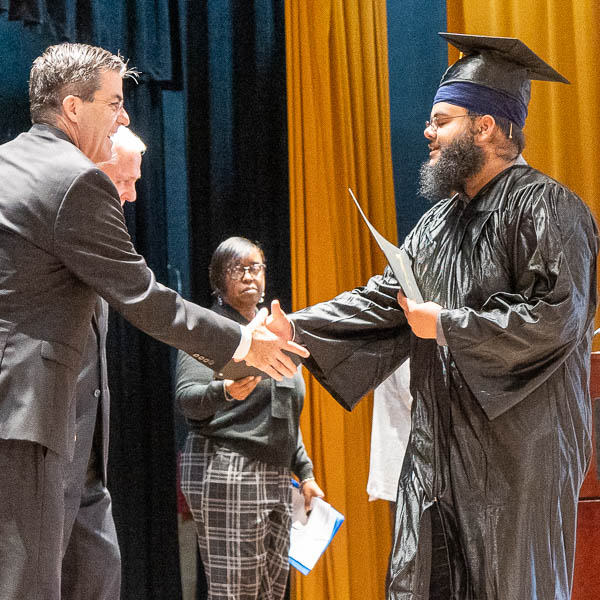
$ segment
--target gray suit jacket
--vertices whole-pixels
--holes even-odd
[[[109,306],[103,299],[99,299],[94,312],[93,321],[88,328],[88,335],[83,356],[84,368],[80,371],[75,391],[76,413],[76,425],[75,456],[69,470],[73,477],[73,487],[78,489],[76,496],[80,494],[81,488],[88,472],[90,453],[93,454],[93,468],[97,470],[97,475],[101,476],[103,484],[107,485],[107,471],[109,436],[110,398],[107,371],[106,342],[108,326]],[[82,456],[78,457],[79,452]]]
[[[90,321],[99,295],[134,325],[154,337],[189,353],[216,370],[230,359],[240,340],[239,325],[186,301],[173,291],[159,284],[141,256],[135,251],[127,231],[118,195],[111,181],[73,145],[65,134],[50,126],[38,124],[0,148],[0,438],[28,440],[42,444],[70,460],[73,454],[75,415],[74,392]]]
[[[102,467],[102,479],[105,487],[107,483],[107,469],[109,445],[110,393],[109,392],[107,368],[106,345],[106,339],[108,327],[108,315],[109,317],[108,305],[101,299],[96,309],[97,324],[99,340],[100,376],[100,383],[101,427],[102,455],[100,459]]]

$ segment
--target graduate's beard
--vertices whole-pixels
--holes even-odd
[[[471,131],[466,131],[446,146],[440,149],[439,159],[433,164],[425,163],[421,166],[419,176],[419,194],[431,200],[435,201],[449,197],[456,193],[465,196],[465,185],[468,179],[480,172],[485,162],[485,152],[475,144],[474,135]]]

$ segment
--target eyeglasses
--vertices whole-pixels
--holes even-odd
[[[91,102],[89,103],[97,102],[102,103],[106,105],[111,109],[113,113],[117,114],[121,112],[124,107],[124,101],[123,99],[115,101],[108,101],[96,98],[92,98],[91,100],[85,100],[79,95],[73,93],[73,96],[80,98],[84,101]]]
[[[239,280],[243,278],[247,272],[252,277],[257,277],[266,269],[266,265],[262,263],[254,263],[248,266],[236,265],[228,268],[227,270],[231,280]]]
[[[104,104],[108,106],[115,114],[120,113],[124,106],[124,100],[112,101],[107,101],[93,98],[91,102],[99,102]]]
[[[446,124],[449,120],[457,118],[468,117],[472,117],[475,115],[467,114],[457,115],[452,116],[448,115],[434,116],[432,119],[425,122],[425,128],[431,128],[434,132],[438,130],[438,128]]]

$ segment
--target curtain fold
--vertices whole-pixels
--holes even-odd
[[[526,138],[525,158],[533,166],[562,182],[575,191],[591,209],[596,218],[600,219],[600,173],[596,140],[600,139],[600,121],[596,116],[600,100],[600,79],[597,73],[597,57],[600,50],[600,3],[596,0],[564,0],[560,2],[549,2],[545,0],[489,0],[485,10],[481,10],[481,3],[476,0],[447,0],[448,31],[519,38],[570,81],[570,85],[534,81],[525,132]],[[458,58],[458,54],[450,51],[451,60]],[[599,349],[600,340],[595,342],[595,350]]]
[[[130,64],[142,72],[142,78],[162,82],[171,82],[179,73],[179,69],[173,67],[180,55],[179,29],[172,18],[176,11],[177,0],[76,0],[0,0],[0,13],[4,12],[10,20],[22,21],[27,26],[42,28],[51,33],[55,43],[62,41],[82,42],[100,46],[114,52],[120,51],[122,55],[130,59]]]
[[[427,141],[424,136],[424,123],[429,116],[431,103],[443,72],[447,66],[447,44],[435,32],[446,30],[446,5],[438,0],[387,0],[387,23],[390,82],[390,115],[394,180],[399,240],[402,241],[425,211],[431,207],[431,202],[418,194],[419,168],[428,157]]]
[[[219,243],[230,236],[243,236],[259,241],[264,250],[267,264],[267,298],[279,297],[286,311],[290,308],[289,226],[285,67],[284,13],[283,4],[267,0],[240,2],[233,0],[210,0],[202,3],[189,3],[187,9],[188,46],[187,51],[187,104],[191,248],[193,301],[210,305],[208,267],[212,253]]]
[[[347,189],[351,186],[372,223],[390,240],[396,241],[396,228],[389,120],[386,11],[385,0],[343,3],[332,0],[306,3],[287,0],[285,5],[287,69],[291,252],[292,256],[292,305],[296,309],[330,298],[340,292],[366,282],[370,276],[383,270],[384,259],[351,201]],[[350,416],[311,377],[307,377],[307,396],[301,422],[304,439],[326,499],[346,516],[346,521],[329,548],[308,578],[295,574],[293,597],[315,600],[328,598],[372,600],[382,598],[391,537],[389,509],[385,502],[368,503],[366,491],[372,409],[371,399],[365,399]]]

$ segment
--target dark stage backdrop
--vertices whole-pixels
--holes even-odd
[[[284,308],[290,309],[290,265],[289,220],[284,3],[276,0],[257,0],[250,2],[227,0],[208,0],[204,2],[189,2],[187,16],[187,101],[191,236],[191,275],[193,299],[201,303],[209,303],[208,265],[212,252],[223,239],[233,235],[241,235],[260,242],[265,251],[267,266],[267,299],[278,296]]]
[[[267,264],[266,300],[279,298],[285,310],[291,309],[291,292],[285,55],[284,3],[276,0],[256,0],[249,2],[230,0],[209,0],[187,3],[187,43],[185,49],[188,136],[187,141],[190,200],[190,266],[191,300],[208,306],[211,300],[208,278],[208,267],[212,253],[220,242],[230,236],[243,236],[260,243],[264,250]],[[198,598],[205,598],[204,573],[200,570],[198,580]]]
[[[109,483],[114,502],[114,511],[123,559],[123,599],[178,599],[180,593],[177,539],[174,422],[169,348],[134,328],[112,310],[107,345],[111,394],[111,421]],[[163,113],[161,89],[156,82],[148,82],[131,89],[127,96],[131,114],[145,116],[135,120],[135,130],[149,145],[143,159],[142,179],[138,184],[138,203],[125,206],[127,222],[136,247],[154,271],[159,282],[168,282],[167,231],[163,143],[161,126]]]
[[[7,48],[2,66],[18,84],[2,86],[2,104],[13,112],[4,112],[3,142],[29,127],[25,84],[31,62],[47,45],[65,40],[92,43],[120,53],[142,72],[139,84],[125,83],[126,106],[134,129],[148,144],[138,185],[138,203],[125,206],[125,216],[137,249],[144,256],[160,281],[170,283],[201,304],[209,303],[207,276],[209,258],[219,241],[230,235],[244,235],[263,244],[268,264],[268,296],[281,298],[284,308],[290,306],[289,229],[285,73],[284,4],[276,1],[236,2],[230,0],[199,2],[127,0],[0,0],[0,16],[9,33],[0,28],[0,48]],[[174,422],[169,349],[136,330],[112,312],[108,345],[111,397],[110,487],[123,559],[123,600],[180,598],[176,519]],[[175,132],[185,131],[185,116],[191,123],[187,132],[188,162]],[[188,255],[192,266],[191,289],[188,283]],[[190,253],[186,247],[188,223],[191,234]],[[188,204],[186,166],[191,190]],[[187,40],[181,38],[186,29],[191,32]]]

